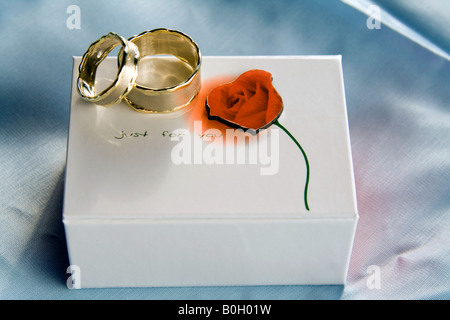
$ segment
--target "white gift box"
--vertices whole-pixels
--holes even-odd
[[[74,62],[63,214],[70,264],[78,270],[77,285],[82,288],[99,287],[265,285],[345,284],[358,217],[341,62],[341,56],[275,56],[271,57],[203,57],[202,72],[202,90],[223,77],[236,77],[249,69],[261,69],[272,73],[274,86],[283,99],[284,109],[279,122],[300,143],[305,156],[287,132],[274,125],[254,136],[231,128],[224,131],[222,123],[204,118],[204,95],[200,94],[190,108],[167,114],[144,114],[134,111],[123,102],[106,108],[82,100],[76,91],[79,57],[74,57]],[[108,57],[101,65],[114,71],[116,60]]]

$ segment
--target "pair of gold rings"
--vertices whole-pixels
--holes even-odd
[[[77,89],[82,98],[102,106],[110,106],[124,100],[136,111],[154,113],[175,111],[187,106],[196,96],[200,90],[201,80],[200,76],[201,54],[198,46],[190,37],[179,31],[160,28],[146,31],[127,40],[116,33],[109,33],[92,43],[82,58],[79,68],[79,74],[77,82]],[[105,89],[100,92],[96,88],[96,74],[98,66],[109,55],[112,50],[120,45],[120,49],[117,58],[118,72],[114,81]]]

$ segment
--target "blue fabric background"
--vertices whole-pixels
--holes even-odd
[[[450,299],[449,255],[450,179],[450,64],[447,57],[450,51],[450,3],[444,0],[380,1],[346,0],[214,1],[47,1],[0,1],[0,299]],[[66,286],[68,260],[61,216],[72,65],[72,56],[81,56],[92,41],[111,31],[127,37],[158,27],[177,29],[193,36],[205,55],[307,55],[342,54],[360,217],[346,286],[290,286],[105,289],[70,290]],[[388,15],[394,30],[382,23],[381,29],[368,29],[365,9],[371,4],[379,5],[382,19]],[[66,27],[69,5],[78,5],[81,11],[81,29],[72,31]],[[370,289],[367,283],[371,275],[367,268],[378,265],[380,272],[380,289]],[[442,53],[429,50],[431,45]]]

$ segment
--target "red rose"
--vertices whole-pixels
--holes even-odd
[[[242,74],[233,82],[218,86],[211,91],[207,97],[205,104],[209,120],[218,120],[230,126],[241,128],[256,133],[260,130],[265,129],[274,124],[284,131],[293,141],[299,148],[304,158],[307,172],[304,193],[304,201],[306,210],[310,211],[307,197],[310,171],[309,162],[305,151],[297,140],[278,120],[283,110],[283,103],[281,97],[272,85],[272,74],[263,70],[251,70]]]
[[[263,70],[251,70],[242,74],[233,82],[217,87],[210,92],[206,100],[206,107],[209,119],[218,120],[228,125],[256,132],[262,129],[266,129],[278,119],[283,110],[283,103],[281,97],[272,85],[272,74]]]

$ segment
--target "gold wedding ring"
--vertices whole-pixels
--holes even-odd
[[[139,52],[137,46],[115,33],[109,33],[92,43],[82,58],[79,68],[79,74],[77,82],[77,89],[79,93],[84,99],[106,107],[119,102],[132,88],[137,75],[137,66],[139,59]],[[121,54],[118,58],[118,71],[116,79],[105,89],[99,93],[96,92],[95,84],[97,68],[100,64],[117,45],[121,45]]]
[[[143,112],[171,112],[187,106],[198,94],[201,84],[200,74],[201,60],[201,54],[198,46],[190,37],[179,31],[161,28],[143,32],[127,40],[136,44],[141,54],[141,59],[138,66],[139,70],[139,75],[132,90],[124,98],[135,110]]]
[[[161,28],[143,32],[127,40],[114,33],[110,33],[102,37],[91,45],[83,56],[79,68],[79,75],[77,85],[78,92],[84,99],[103,106],[107,106],[120,102],[123,98],[135,111],[155,113],[169,112],[181,109],[189,104],[198,94],[201,84],[200,74],[201,60],[201,54],[198,46],[190,37],[179,31]],[[118,70],[116,79],[105,89],[98,94],[96,88],[96,74],[98,66],[117,45],[121,46],[118,56]]]

